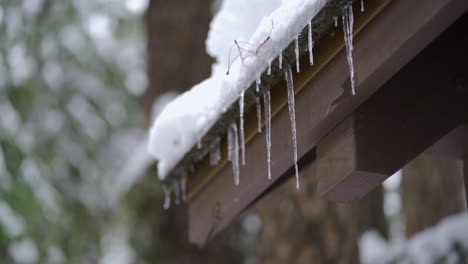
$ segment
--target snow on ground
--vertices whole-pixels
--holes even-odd
[[[167,175],[185,155],[208,130],[250,84],[257,79],[268,66],[269,62],[278,56],[280,52],[288,46],[308,23],[326,4],[327,0],[262,0],[225,0],[220,10],[211,23],[207,41],[207,50],[210,55],[215,57],[216,61],[212,66],[212,73],[211,77],[193,87],[166,106],[151,128],[148,148],[150,153],[158,160],[158,174],[160,179],[164,179]],[[239,59],[231,66],[229,75],[227,75],[229,51],[235,39],[244,50],[251,50],[242,52],[245,58],[242,63]],[[232,59],[238,52],[236,47],[233,51]]]
[[[459,258],[456,251],[468,253],[468,215],[464,212],[457,215],[447,217],[440,222],[435,226],[415,235],[405,242],[393,246],[388,244],[376,231],[367,231],[360,239],[360,248],[361,262],[365,264],[382,263],[410,263],[423,264],[438,263],[442,259],[446,259],[448,263],[463,263],[455,260]]]

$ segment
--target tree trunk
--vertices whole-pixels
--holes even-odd
[[[386,222],[383,210],[383,190],[381,185],[364,198],[350,204],[340,204],[320,199],[317,194],[316,189],[315,168],[312,166],[301,171],[301,189],[298,193],[295,188],[295,183],[292,179],[260,201],[256,207],[263,222],[263,229],[260,235],[258,251],[261,263],[273,264],[278,263],[359,263],[358,240],[362,232],[370,228],[374,228],[386,237]]]
[[[209,76],[212,60],[205,52],[205,41],[212,16],[211,5],[212,0],[186,1],[172,1],[152,0],[149,5],[146,18],[148,37],[148,72],[149,86],[143,100],[146,113],[149,121],[154,100],[166,92],[173,91],[181,93]],[[141,201],[137,210],[140,223],[136,225],[147,226],[151,229],[140,235],[150,241],[144,241],[136,236],[141,241],[136,241],[140,250],[139,254],[149,263],[180,263],[231,263],[228,261],[236,261],[236,252],[228,244],[225,238],[220,236],[208,244],[206,248],[200,249],[188,243],[187,236],[187,219],[185,207],[172,204],[170,209],[166,211],[162,209],[164,195],[155,195],[154,182],[154,177],[147,177],[134,189],[138,190]]]
[[[405,167],[402,171],[402,188],[403,208],[405,217],[406,227],[405,233],[407,237],[419,232],[438,223],[442,218],[462,211],[464,207],[462,164],[460,161],[439,157],[431,156],[427,154],[423,153]]]

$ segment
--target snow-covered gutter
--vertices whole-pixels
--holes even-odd
[[[213,67],[212,76],[180,96],[166,107],[156,121],[151,129],[149,147],[149,151],[158,161],[158,176],[166,185],[170,185],[187,174],[187,170],[197,161],[204,157],[213,146],[219,145],[219,136],[225,134],[229,129],[232,140],[233,122],[239,117],[241,149],[243,149],[243,111],[239,111],[239,105],[247,111],[249,107],[256,104],[259,97],[268,94],[268,90],[281,80],[285,69],[290,69],[291,65],[299,72],[297,61],[300,55],[310,49],[314,41],[334,29],[335,18],[342,15],[343,7],[348,5],[349,1],[345,0],[330,1],[326,0],[295,0],[293,1],[284,1],[269,15],[263,18],[254,33],[248,40],[248,44],[241,43],[233,48],[241,53],[242,57],[229,67],[229,62],[220,57],[229,53],[219,53],[218,61]],[[308,57],[313,64],[313,52]],[[223,16],[217,20],[230,19]],[[216,27],[212,25],[211,35]],[[345,13],[348,17],[347,23],[349,23],[349,13]],[[214,162],[220,158],[215,156]],[[257,79],[260,84],[257,89]],[[229,76],[225,73],[229,69]],[[311,28],[309,26],[312,19]]]

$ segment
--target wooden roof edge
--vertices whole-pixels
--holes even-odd
[[[205,159],[210,150],[216,143],[219,137],[226,135],[230,124],[239,118],[239,102],[237,99],[209,130],[201,140],[201,149],[195,144],[191,149],[162,182],[167,186],[172,186],[183,178],[193,173],[193,171],[201,165],[201,161]],[[342,17],[342,8],[352,2],[358,3],[358,0],[330,0],[327,4],[316,16],[312,21],[313,38],[315,43],[326,37],[342,31],[340,27],[335,27],[334,17]],[[244,97],[244,106],[245,108],[244,115],[251,113],[257,97],[262,96],[264,92],[274,87],[283,80],[284,70],[279,68],[278,56],[271,62],[271,73],[267,74],[267,69],[261,74],[261,81],[260,90],[257,94],[255,82],[246,89]],[[296,64],[296,59],[294,41],[292,39],[290,45],[282,51],[283,66]],[[306,25],[301,32],[299,39],[300,58],[308,51],[308,25]],[[249,141],[250,137],[246,137],[246,143]],[[272,108],[272,119],[275,113]],[[354,32],[356,33],[360,30],[359,28]],[[297,92],[301,89],[296,89],[296,94]],[[340,49],[344,46],[344,42],[343,44]]]

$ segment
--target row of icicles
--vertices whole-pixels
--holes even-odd
[[[244,113],[244,91],[241,92],[239,99],[239,108],[240,112],[239,129],[235,122],[229,126],[227,135],[228,149],[228,160],[231,161],[234,178],[234,184],[239,186],[240,180],[239,151],[240,153],[240,161],[243,166],[246,163],[245,154]],[[298,163],[295,111],[295,104],[293,75],[291,66],[287,65],[284,72],[285,80],[287,84],[288,104],[294,159],[294,163],[296,182],[296,189],[300,189]],[[354,19],[352,5],[350,4],[343,7],[342,13],[343,27],[347,58],[350,74],[351,87],[352,95],[355,95],[354,67],[352,54],[353,50],[353,29]],[[270,90],[266,90],[263,94],[266,145],[267,159],[267,176],[270,181],[272,177],[271,168],[271,100]],[[178,205],[186,200],[186,188],[187,176],[184,176],[181,180],[173,184],[171,188],[163,187],[165,195],[164,209],[169,209],[171,202],[171,193],[174,192],[175,200],[175,204]],[[210,164],[214,166],[221,160],[221,141],[219,136],[212,145],[210,149]],[[310,66],[314,64],[314,59],[313,50],[314,44],[312,30],[312,24],[309,20],[308,27],[308,49]],[[258,123],[258,133],[262,133],[262,111],[260,98],[256,97],[256,111]],[[295,39],[296,72],[300,73],[299,48],[299,33]],[[282,56],[282,51],[278,57],[279,69],[283,69]],[[260,92],[261,79],[257,79],[256,84],[256,93]],[[267,74],[271,75],[271,61],[268,63]],[[335,27],[338,27],[338,17],[333,17]],[[361,0],[361,12],[364,12],[364,1]],[[199,139],[198,146],[199,150],[202,147]]]

